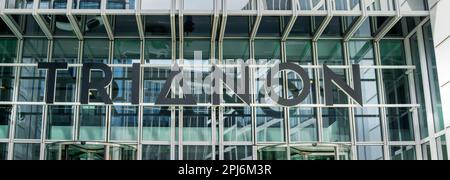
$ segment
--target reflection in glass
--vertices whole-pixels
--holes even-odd
[[[260,26],[258,29],[258,31],[257,36],[264,37],[280,37],[282,33],[280,26],[280,17],[274,16],[266,16],[261,19]]]
[[[408,74],[406,69],[383,69],[382,71],[383,79],[385,90],[385,95],[386,103],[389,104],[411,104],[409,85],[409,74]]]
[[[412,60],[412,64],[416,66],[416,70],[413,71],[414,75],[416,96],[416,100],[419,105],[420,103],[420,108],[418,108],[419,123],[420,129],[420,134],[422,139],[423,139],[429,136],[427,117],[427,113],[425,101],[424,87],[423,80],[422,67],[420,61],[420,56],[418,42],[417,35],[415,35],[410,38],[410,43]]]
[[[42,106],[32,105],[18,105],[17,108],[17,112],[15,124],[15,138],[18,139],[40,139],[41,137],[42,118],[43,108]]]
[[[108,0],[107,3],[106,8],[109,9],[135,9],[136,4],[135,3],[136,0]],[[143,0],[145,1],[147,0]]]
[[[13,67],[4,67],[0,66],[0,101],[11,101],[13,96],[14,85],[15,73],[14,74],[15,68]]]
[[[265,147],[258,150],[258,160],[287,160],[287,149],[284,147]]]
[[[392,141],[414,141],[414,133],[413,124],[412,111],[410,111],[410,108],[387,108],[387,115],[389,134],[389,140]]]
[[[384,158],[383,151],[383,147],[381,146],[359,146],[357,147],[358,155],[358,160],[383,160]]]
[[[287,62],[291,62],[300,64],[301,65],[312,65],[313,63],[311,42],[306,40],[291,40],[286,42],[286,54]]]
[[[433,33],[432,28],[430,23],[424,26],[424,40],[427,59],[428,73],[430,85],[431,92],[431,96],[433,111],[435,131],[438,132],[445,129],[441,97],[440,87],[438,73],[438,69],[436,61],[434,41],[433,40]]]
[[[112,94],[113,102],[126,103],[131,103],[132,97],[133,96],[132,91],[132,68],[122,67],[114,67],[113,70],[112,92]]]
[[[172,44],[170,39],[146,39],[145,42],[145,54],[144,52],[145,63],[150,64],[165,64],[170,65],[172,62]]]
[[[105,128],[106,120],[106,107],[104,106],[80,106],[79,127],[79,140],[96,140],[103,141],[105,138],[105,134],[106,126]]]
[[[186,39],[184,42],[184,63],[187,64],[194,64],[198,65],[205,64],[209,64],[210,50],[211,44],[210,40],[199,40],[195,39],[195,40],[190,39]]]
[[[47,132],[46,138],[52,140],[72,140],[73,135],[74,115],[74,110],[75,108],[71,106],[48,106],[47,125],[46,133]]]
[[[142,137],[144,141],[148,140],[149,141],[163,141],[168,142],[170,141],[171,133],[171,113],[170,109],[166,108],[152,107],[144,107],[143,112],[143,120]]]
[[[292,142],[313,142],[318,140],[317,123],[317,118],[316,109],[314,108],[291,108],[289,109],[290,131],[290,137]]]
[[[46,71],[42,70],[40,70],[36,67],[22,67],[20,72],[19,91],[19,95],[18,100],[22,102],[43,102],[45,93],[45,89]]]
[[[100,9],[101,1],[102,0],[78,0],[79,2],[79,9]]]
[[[142,160],[170,160],[170,146],[168,145],[142,145]]]
[[[144,103],[155,103],[160,93],[166,82],[171,71],[170,72],[170,67],[145,67],[144,70],[144,85],[143,83],[144,90],[143,94],[144,98]]]
[[[34,63],[47,61],[47,57],[48,41],[47,39],[33,39],[29,38],[24,40],[23,49],[22,59],[22,63]]]
[[[390,148],[391,156],[391,160],[416,160],[416,158],[415,147],[411,145],[412,146],[391,146]]]
[[[350,129],[349,110],[346,108],[322,108],[323,130],[323,141],[328,142],[349,142],[350,140]]]
[[[355,112],[356,130],[357,141],[372,142],[382,142],[381,121],[380,112],[378,108],[355,108],[354,111]]]
[[[224,146],[224,160],[252,160],[252,146]]]
[[[225,28],[225,36],[228,37],[248,37],[252,28],[252,23],[250,23],[250,19],[254,17],[242,16],[230,16],[228,17],[227,18],[227,24]]]
[[[76,87],[77,73],[77,68],[69,68],[66,70],[61,70],[57,71],[57,75],[55,93],[55,102],[75,102],[75,92],[77,85]]]
[[[84,16],[79,16],[81,20],[81,22],[84,22],[81,29],[83,33],[84,36],[96,37],[100,36],[103,37],[107,37],[107,33],[105,28],[105,24],[101,16],[99,15],[82,15]],[[110,18],[108,22],[112,22]]]
[[[447,147],[446,137],[444,136],[442,136],[436,139],[437,150],[438,160],[448,160]]]
[[[11,122],[11,116],[12,106],[8,105],[0,105],[0,139],[5,139],[9,138],[9,129]]]
[[[319,40],[317,44],[318,57],[319,65],[324,65],[322,64],[331,65],[343,65],[345,64],[343,52],[342,44],[340,40]]]
[[[211,16],[184,16],[184,35],[188,37],[190,36],[201,37],[209,37],[211,36],[212,28],[212,21]],[[214,1],[208,0],[206,1],[210,2]]]
[[[183,140],[186,142],[212,142],[212,126],[211,111],[209,108],[197,107],[192,107],[194,108],[188,107],[190,108],[184,108],[183,115]]]
[[[8,150],[8,143],[0,143],[0,160],[7,160]]]
[[[111,134],[110,139],[113,140],[120,140],[137,141],[138,119],[138,107],[130,106],[112,106],[111,125]]]
[[[280,61],[281,59],[281,45],[279,40],[255,40],[254,43],[255,59],[258,65],[259,64],[263,64],[269,62],[273,62]]]
[[[256,129],[257,127],[256,132],[257,136],[256,139],[258,143],[269,142],[281,142],[285,141],[284,130],[284,116],[283,109],[278,107],[268,108],[267,108],[260,107],[256,109],[256,124],[257,122]]]
[[[227,141],[234,142],[251,142],[252,140],[252,131],[251,123],[252,125],[251,114],[251,109],[249,108],[237,108],[228,107],[224,109],[223,119],[224,133],[223,131],[224,141],[229,142]]]
[[[384,40],[380,41],[380,47],[381,65],[406,65],[406,60],[404,50],[403,40]]]
[[[170,16],[145,16],[145,32],[147,36],[170,36],[171,34],[171,25]],[[148,0],[145,0],[141,2],[143,3],[147,1]],[[166,1],[168,0],[164,0],[162,1]]]
[[[12,63],[16,61],[17,53],[16,55],[17,45],[17,40],[15,39],[7,38],[3,38],[1,39],[0,40],[0,63]],[[3,28],[3,27],[4,26],[0,27]],[[1,31],[4,29],[0,30]]]
[[[21,144],[17,143],[15,144],[14,145],[13,160],[39,160],[40,158],[40,144]]]
[[[53,42],[53,49],[52,62],[66,62],[70,64],[76,63],[77,62],[78,54],[78,47],[79,41],[76,39],[55,39]]]
[[[136,21],[136,17],[131,15],[116,15],[118,16],[114,16],[115,23],[114,24],[114,31],[116,36],[139,36],[138,27],[138,25]]]
[[[137,39],[116,39],[114,42],[114,63],[117,64],[127,64],[136,63],[134,62],[140,63],[140,49],[141,41]]]
[[[212,160],[212,156],[214,155],[212,151],[212,146],[202,145],[186,145],[184,146],[183,147],[183,160]]]
[[[298,96],[304,89],[303,85],[303,81],[298,74],[292,71],[287,71],[287,75],[288,79],[287,86],[287,95],[289,99],[293,98],[295,96],[293,95]],[[307,95],[306,99],[301,102],[301,104],[316,104],[316,94],[317,94],[315,86],[316,80],[315,82],[314,70],[312,69],[305,69],[309,77],[310,78],[305,81],[310,81],[311,85],[310,89],[310,93]]]
[[[107,64],[108,63],[109,53],[109,40],[107,39],[86,39],[82,42],[84,43],[83,54],[83,63],[103,63]]]
[[[223,63],[226,64],[230,64],[235,63],[241,60],[246,62],[249,58],[250,54],[250,44],[249,46],[250,41],[248,40],[224,40],[223,45]]]

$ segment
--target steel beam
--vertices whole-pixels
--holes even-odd
[[[333,8],[331,1],[326,1],[327,13],[327,15],[321,24],[316,31],[313,37],[313,42],[317,42],[327,27],[331,21],[333,17],[333,11],[332,6]]]
[[[283,42],[286,41],[289,36],[289,35],[293,28],[298,17],[297,10],[297,5],[298,1],[294,0],[292,2],[291,0],[292,6],[292,16],[287,26],[286,27],[284,32],[282,36],[282,40]]]

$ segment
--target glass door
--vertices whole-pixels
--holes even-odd
[[[65,142],[63,143],[56,143],[47,145],[47,160],[135,160],[137,151],[135,147],[127,145],[113,144],[105,143],[89,142]]]

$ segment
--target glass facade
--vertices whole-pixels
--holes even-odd
[[[327,20],[325,4],[312,1],[255,1],[249,0],[227,1],[228,18],[221,14],[217,20],[206,12],[222,9],[222,0],[216,7],[212,0],[178,1],[174,7],[168,0],[144,0],[137,6],[137,0],[107,1],[103,10],[100,1],[77,1],[70,7],[60,1],[41,1],[38,8],[45,9],[73,8],[77,13],[68,15],[69,19],[47,14],[40,15],[49,27],[38,25],[31,15],[13,14],[13,24],[1,21],[0,40],[0,159],[62,159],[59,148],[69,152],[82,151],[76,147],[103,149],[85,156],[70,154],[68,159],[223,160],[384,160],[432,159],[436,154],[438,159],[448,159],[445,136],[433,136],[444,131],[443,118],[430,23],[419,25],[421,18],[405,17],[378,39],[386,18],[373,16],[357,24],[357,17],[343,13]],[[190,74],[205,79],[212,70],[212,65],[226,65],[223,69],[227,75],[242,76],[238,62],[251,64],[251,106],[247,105],[229,89],[224,88],[220,106],[212,105],[212,96],[206,93],[212,88],[196,83],[188,83],[198,106],[160,106],[155,103],[169,77],[173,63],[178,63],[183,69],[183,74]],[[293,107],[276,106],[264,88],[267,72],[274,64],[283,62],[295,63],[305,68],[311,84],[310,93],[301,104]],[[89,91],[89,105],[81,104],[82,65],[86,63],[105,63],[112,69],[112,81],[106,90],[114,105],[103,104],[98,91]],[[336,85],[332,89],[334,106],[326,106],[323,65],[327,66],[349,85],[353,83],[352,64],[360,65],[360,71],[363,106],[359,105]],[[301,76],[291,71],[282,71],[274,77],[280,81],[276,94],[290,99],[304,89]],[[38,62],[66,62],[70,67],[56,72],[55,100],[53,104],[45,103],[47,72],[36,67]],[[132,63],[141,63],[139,105],[133,105]],[[332,11],[349,12],[360,6],[356,1],[339,1]],[[36,8],[27,1],[6,1],[6,8],[19,10]],[[395,12],[386,4],[375,3],[366,10],[372,13],[379,11]],[[318,12],[317,16],[301,15],[292,20],[289,14],[294,9],[307,12]],[[426,11],[425,7],[402,5],[403,11],[412,13]],[[117,15],[108,10],[139,11],[143,15]],[[90,81],[95,82],[106,76],[100,71],[91,71]],[[170,8],[182,9],[184,16],[167,14]],[[182,90],[175,88],[169,93],[174,97],[182,96]],[[347,35],[356,24],[360,25],[347,40]],[[409,28],[410,19],[421,28]],[[252,11],[271,12],[260,17]],[[89,9],[89,15],[83,13],[83,9]],[[428,130],[434,126],[434,132]]]

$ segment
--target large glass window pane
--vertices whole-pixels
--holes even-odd
[[[11,116],[12,106],[8,105],[0,105],[0,139],[5,139],[9,138],[9,130],[11,122]]]
[[[108,63],[109,55],[109,42],[111,42],[107,39],[86,39],[84,40],[83,59],[82,63]]]
[[[172,43],[170,39],[146,39],[145,42],[145,51],[144,53],[145,63],[150,64],[172,64]]]
[[[214,155],[212,151],[212,146],[198,145],[186,145],[184,146],[183,147],[183,160],[212,160],[212,158]]]
[[[429,136],[428,128],[427,115],[425,100],[422,69],[421,65],[419,49],[417,35],[414,35],[414,36],[410,38],[411,54],[412,58],[412,63],[416,66],[416,70],[412,71],[414,72],[415,87],[416,93],[416,100],[419,105],[420,103],[420,108],[418,108],[419,122],[420,129],[421,139],[423,139]]]
[[[325,29],[322,34],[322,36],[331,37],[341,37],[343,33],[341,25],[342,23],[342,17],[336,16],[332,18],[328,25]],[[325,17],[320,16],[316,16],[315,18],[314,16],[315,26],[315,30],[316,32],[325,19]]]
[[[328,142],[349,142],[350,140],[350,129],[349,110],[346,108],[322,108],[323,130],[323,141]]]
[[[48,106],[47,125],[47,133],[46,138],[52,140],[72,140],[73,135],[74,115],[75,108],[72,106]]]
[[[311,28],[311,17],[305,16],[299,16],[296,21],[289,35],[292,37],[308,37],[312,35]],[[285,17],[285,23],[289,22],[289,18],[291,17]]]
[[[15,73],[14,75],[15,68],[11,67],[1,67],[0,65],[0,101],[11,101],[13,96],[14,85]]]
[[[358,160],[382,160],[384,159],[384,155],[383,148],[382,146],[358,146],[357,150],[358,152]]]
[[[101,1],[102,0],[79,0],[79,9],[100,9]]]
[[[53,49],[52,62],[66,62],[70,64],[77,63],[78,53],[79,41],[76,39],[55,39],[53,42]]]
[[[170,16],[145,16],[145,34],[148,36],[170,36],[171,34],[171,23]],[[141,2],[144,4],[149,0],[145,0]],[[168,1],[166,0],[161,0],[164,1]],[[144,5],[141,6],[144,8]]]
[[[124,103],[131,103],[132,97],[133,96],[132,91],[132,77],[133,71],[132,73],[132,68],[122,67],[116,67],[114,68],[113,69],[113,73],[112,92],[113,102]]]
[[[6,0],[6,4],[5,6],[6,8],[15,9],[32,9],[33,7],[33,1],[27,0]]]
[[[274,16],[266,16],[261,19],[260,26],[258,29],[258,31],[257,36],[264,37],[280,37],[281,33],[280,22],[280,17]]]
[[[90,76],[90,82],[97,82],[104,79],[104,72],[100,70],[92,70]],[[89,93],[89,102],[104,103],[104,102],[100,97],[97,90],[90,90]],[[118,86],[110,85],[110,87],[108,87],[106,91],[110,93],[109,88],[116,88],[116,91],[113,92],[114,95],[111,97],[117,97],[119,93],[118,92]],[[122,101],[124,101],[123,97],[127,97],[125,96],[122,97]],[[127,94],[123,92],[122,94],[126,95]]]
[[[290,108],[289,110],[290,128],[290,134],[291,142],[314,142],[318,140],[317,123],[317,113],[315,108]]]
[[[184,58],[185,64],[208,64],[210,63],[209,59],[210,55],[210,50],[211,44],[210,40],[186,39],[184,42]]]
[[[414,133],[413,124],[412,113],[409,108],[387,108],[387,115],[389,134],[389,140],[392,141],[414,141]]]
[[[265,147],[258,150],[258,160],[287,160],[287,149],[284,147]]]
[[[252,146],[224,146],[224,160],[252,160]]]
[[[250,33],[252,26],[251,22],[250,24],[250,19],[253,17],[243,16],[228,16],[227,19],[227,24],[225,28],[225,36],[228,37],[248,37]]]
[[[250,49],[249,40],[224,40],[223,45],[223,63],[226,64],[230,64],[235,63],[241,60],[245,62],[249,59],[250,55]]]
[[[188,92],[182,92],[185,94],[190,94],[193,96],[197,103],[210,103],[211,101],[211,91],[212,87],[207,84],[209,83],[203,83],[210,74],[211,76],[211,67],[203,66],[191,66],[189,67],[185,67],[183,70],[183,79],[186,80],[185,86],[189,87]],[[179,98],[181,97],[176,97]]]
[[[381,41],[380,42],[380,46],[381,64],[384,65],[406,65],[406,61],[403,42],[402,40],[383,40]]]
[[[107,3],[107,9],[135,9],[135,2],[137,0],[108,0]]]
[[[224,130],[223,134],[224,138],[224,141],[229,142],[251,142],[252,140],[252,130],[251,109],[249,108],[239,108],[227,107],[224,109],[223,116],[223,120]]]
[[[444,136],[442,136],[438,138],[437,137],[436,142],[437,148],[438,160],[448,160],[447,147],[446,137]]]
[[[99,15],[82,15],[84,16],[79,16],[83,25],[82,26],[81,30],[82,30],[84,36],[95,37],[108,37],[108,35],[105,28],[105,24],[101,16]],[[109,18],[109,22],[112,22],[111,18]]]
[[[406,69],[383,69],[382,71],[383,75],[383,79],[385,90],[385,95],[386,103],[389,104],[411,104],[409,85],[409,76]]]
[[[212,127],[211,110],[208,108],[198,107],[192,108],[188,107],[190,108],[184,108],[183,115],[183,140],[187,142],[211,142],[212,140]]]
[[[42,70],[40,70],[36,67],[22,67],[21,70],[20,74],[19,89],[19,94],[18,101],[25,102],[43,102],[45,93],[46,71]]]
[[[313,63],[311,42],[307,40],[291,40],[286,42],[286,54],[287,62],[291,62],[300,64],[301,65],[312,65]]]
[[[0,160],[7,160],[8,150],[8,144],[6,143],[0,143]]]
[[[284,115],[283,109],[278,107],[268,108],[262,107],[258,107],[256,110],[256,121],[257,125],[256,134],[257,141],[258,143],[271,142],[283,142],[285,141],[284,130]]]
[[[79,127],[79,140],[95,140],[104,141],[105,139],[105,134],[106,126],[105,128],[106,120],[106,106],[80,106]]]
[[[5,38],[1,38],[3,39],[0,39],[0,63],[11,63],[15,62],[16,58],[17,40],[15,39]]]
[[[269,62],[281,61],[281,45],[279,40],[255,40],[254,45],[255,55],[255,59],[258,65],[259,64],[263,64]]]
[[[431,149],[430,142],[426,142],[428,143],[425,143],[421,145],[422,147],[422,159],[425,160],[431,160],[431,152],[432,154]]]
[[[136,21],[136,17],[133,15],[116,15],[115,17],[114,15],[115,22],[114,27],[114,31],[116,36],[139,36],[138,27],[138,25]]]
[[[440,87],[438,73],[438,69],[436,61],[435,52],[435,48],[433,38],[433,33],[430,22],[424,28],[424,37],[425,47],[427,59],[429,82],[430,82],[431,96],[433,111],[434,119],[435,131],[438,132],[445,129],[443,113],[442,107]]]
[[[16,160],[39,160],[40,158],[40,144],[21,144],[15,143],[13,149],[14,147],[13,159]]]
[[[47,61],[48,39],[25,39],[23,43],[22,63],[34,63]]]
[[[381,122],[380,115],[380,110],[377,108],[354,108],[355,112],[356,130],[357,141],[366,142],[381,142],[382,140]]]
[[[170,150],[171,150],[169,145],[142,145],[142,160],[170,160]]]
[[[15,138],[18,139],[40,139],[41,137],[42,120],[43,108],[42,106],[32,105],[18,105],[17,108],[17,112],[15,124]]]
[[[324,65],[322,64],[331,65],[343,65],[345,64],[343,52],[342,43],[340,40],[319,40],[317,44],[318,58],[319,65]]]
[[[114,63],[117,64],[130,64],[134,62],[140,62],[140,47],[141,41],[136,39],[116,39],[114,42]]]
[[[163,141],[168,142],[170,141],[171,133],[171,112],[169,108],[163,107],[165,108],[151,107],[144,107],[143,114],[143,120],[142,137],[144,141]]]
[[[415,147],[411,145],[412,146],[391,146],[390,148],[391,156],[391,160],[416,160],[416,156]]]
[[[188,37],[190,36],[201,37],[209,37],[211,36],[212,28],[212,20],[210,16],[184,16],[184,35]]]
[[[161,91],[165,84],[171,71],[169,67],[145,67],[144,70],[144,85],[143,83],[144,90],[143,95],[144,93],[144,103],[155,103],[157,99],[161,92]]]
[[[124,140],[133,141],[137,141],[138,119],[138,107],[130,106],[113,106],[112,108],[111,123],[111,134],[110,139],[113,140],[117,140],[126,141]]]

